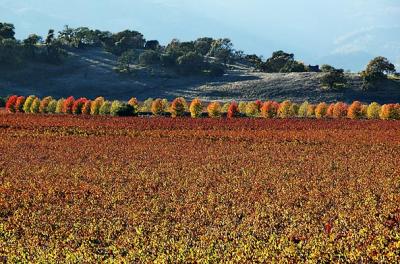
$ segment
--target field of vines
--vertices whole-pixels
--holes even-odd
[[[127,117],[7,113],[3,110],[0,114],[0,262],[21,263],[260,263],[281,262],[285,263],[372,262],[400,263],[400,121],[336,119],[197,118]]]

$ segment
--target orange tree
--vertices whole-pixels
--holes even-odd
[[[191,117],[194,118],[199,118],[201,115],[203,110],[202,101],[201,103],[200,99],[197,98],[193,100],[190,105],[190,109]]]
[[[321,119],[326,117],[328,108],[328,105],[324,102],[318,104],[315,110],[315,115],[317,119]]]
[[[265,118],[273,118],[277,117],[277,115],[279,107],[279,103],[278,103],[274,101],[268,101],[264,103],[261,109],[261,116]]]
[[[180,117],[184,115],[185,111],[187,105],[185,99],[181,97],[177,97],[179,98],[175,98],[170,107],[170,111],[172,115],[172,117]]]
[[[337,102],[334,107],[333,112],[333,117],[336,118],[343,118],[347,116],[348,105],[342,102]]]
[[[163,100],[161,99],[157,99],[152,102],[151,111],[154,114],[152,115],[158,116],[162,115],[165,112]]]
[[[219,102],[212,102],[208,105],[207,110],[209,117],[213,118],[217,118],[221,116],[221,106]]]
[[[362,116],[362,104],[358,101],[354,101],[350,106],[348,109],[347,117],[351,119],[360,119]]]

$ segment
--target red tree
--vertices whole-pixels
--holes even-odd
[[[227,117],[229,118],[233,118],[239,116],[239,110],[238,105],[234,100],[230,105],[227,112]]]
[[[64,102],[63,108],[63,112],[67,114],[72,114],[73,110],[73,107],[75,100],[73,96],[71,96],[67,98]]]
[[[75,116],[76,115],[82,114],[82,110],[86,102],[87,101],[89,101],[85,98],[80,98],[76,100],[75,100],[72,107],[72,112]]]
[[[25,101],[25,97],[23,96],[19,96],[16,101],[15,106],[15,111],[18,112],[23,113],[24,111],[23,112],[23,108]]]
[[[18,97],[19,96],[13,95],[9,97],[6,103],[6,108],[7,112],[11,113],[15,113],[16,111],[16,104]]]

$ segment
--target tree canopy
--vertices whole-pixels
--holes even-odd
[[[391,63],[387,58],[379,56],[375,58],[369,62],[366,68],[361,74],[362,77],[364,82],[362,87],[366,90],[376,87],[376,83],[382,80],[386,79],[388,74],[395,73],[396,71],[394,64]]]
[[[1,23],[0,21],[0,39],[15,39],[15,28],[13,24],[7,23]]]
[[[336,90],[342,88],[344,88],[347,83],[347,79],[344,73],[344,69],[337,69],[331,66],[327,65],[322,65],[322,70],[324,73],[320,80],[323,87],[327,87],[328,90]]]

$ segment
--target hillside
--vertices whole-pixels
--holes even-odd
[[[290,99],[294,101],[347,101],[360,100],[366,102],[377,101],[381,103],[400,101],[400,82],[389,80],[383,83],[379,92],[362,92],[361,87],[361,79],[355,74],[349,74],[349,88],[341,92],[330,92],[322,91],[319,84],[320,73],[276,73],[272,74],[255,72],[250,68],[243,65],[231,65],[225,76],[212,78],[203,76],[195,77],[182,77],[159,68],[149,69],[135,65],[135,74],[131,76],[117,73],[113,70],[117,63],[117,57],[100,49],[94,48],[70,53],[65,62],[60,66],[38,63],[32,63],[23,69],[15,70],[3,70],[0,74],[0,95],[14,94],[62,97],[72,95],[76,97],[84,96],[91,98],[101,95],[111,99],[117,99],[126,100],[133,96],[142,100],[149,97],[159,97],[171,99],[178,96],[183,96],[189,98],[199,97],[205,100],[241,100],[272,99],[279,100]]]

